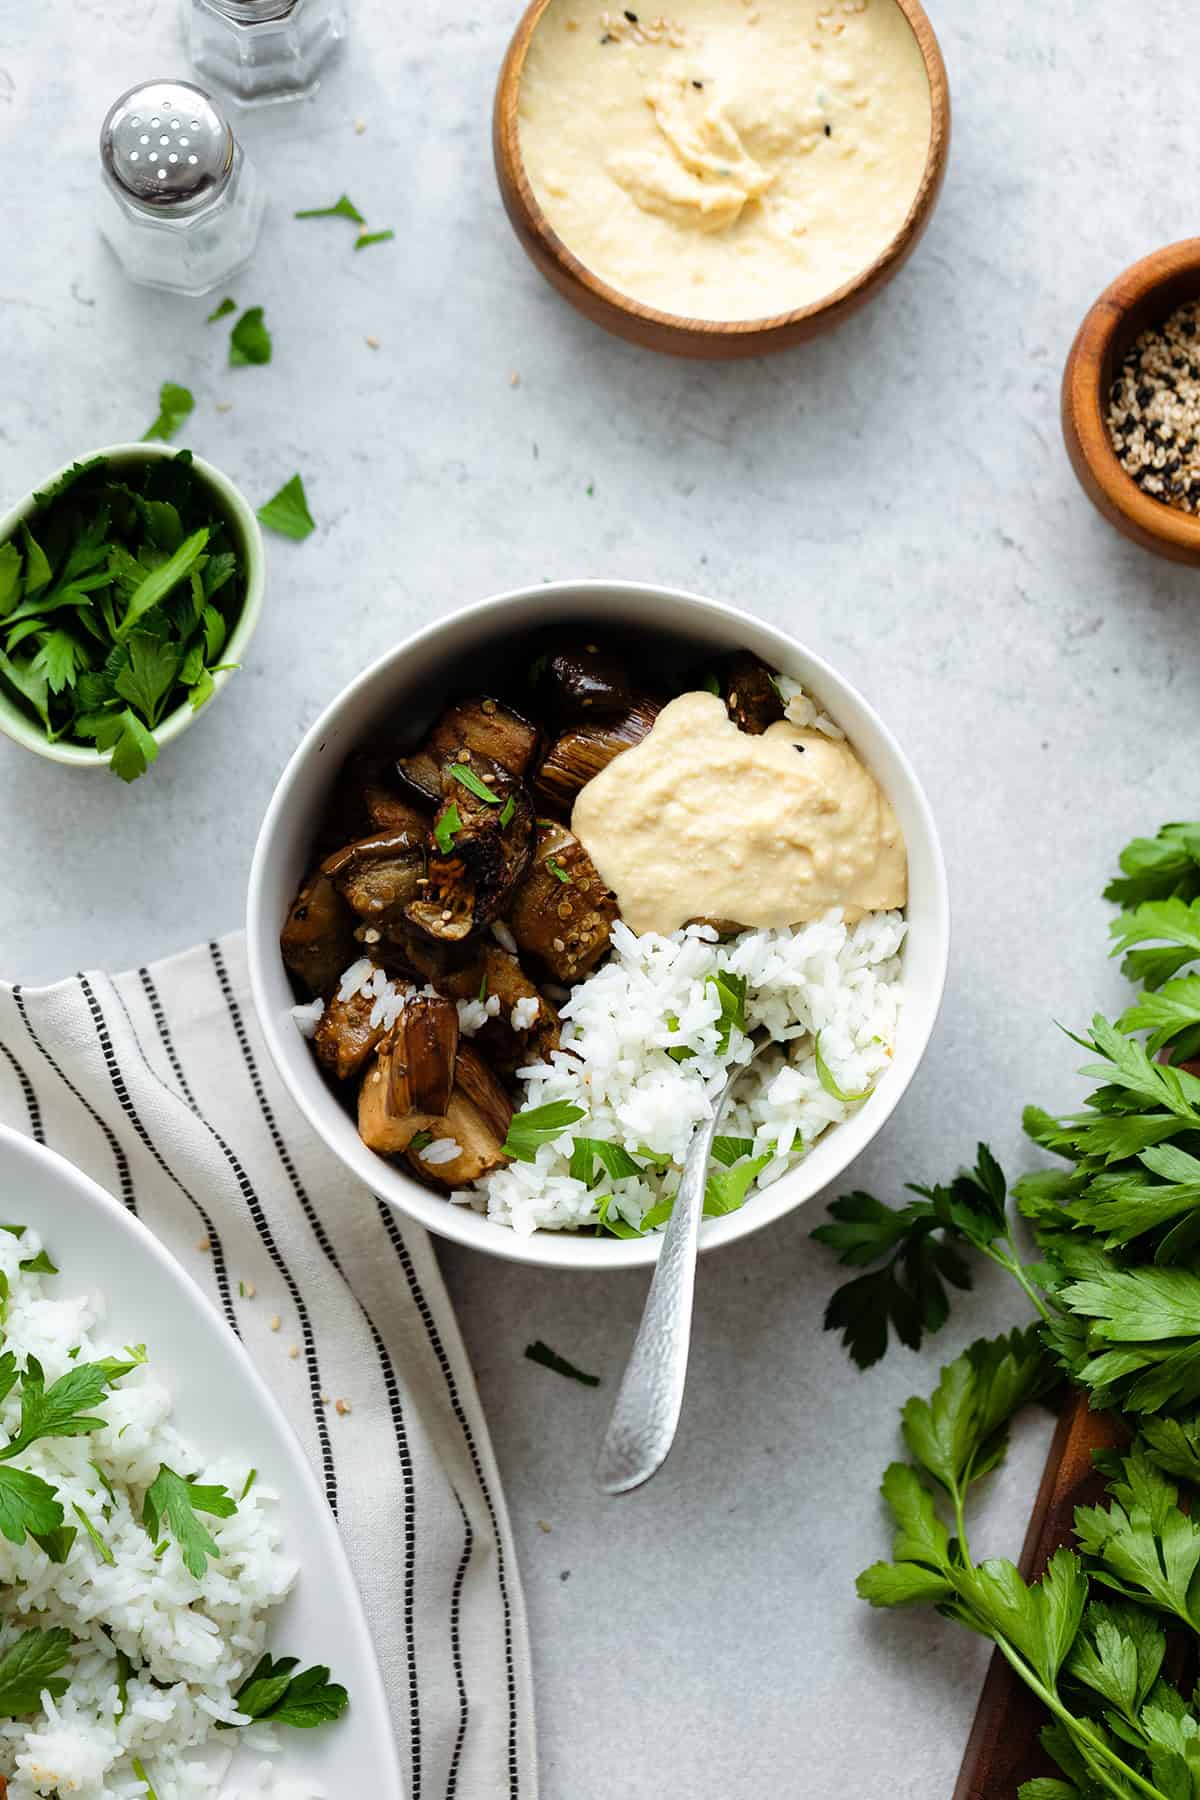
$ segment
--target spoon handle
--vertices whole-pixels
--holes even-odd
[[[692,1145],[660,1250],[640,1326],[596,1464],[595,1479],[600,1490],[615,1495],[633,1490],[656,1473],[672,1447],[682,1406],[690,1344],[696,1260],[709,1151],[716,1126],[716,1119],[703,1134],[704,1152]]]

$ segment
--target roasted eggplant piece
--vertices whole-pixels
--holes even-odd
[[[568,987],[588,974],[607,950],[613,923],[619,915],[616,900],[603,883],[586,849],[565,827],[541,821],[529,874],[519,889],[508,922],[520,950],[538,958],[556,981]]]
[[[470,998],[478,992],[484,971],[484,945],[479,939],[450,942],[432,937],[405,921],[392,925],[373,952],[391,973],[415,978],[418,986],[431,982],[442,993],[455,998]]]
[[[434,823],[434,836],[451,835],[454,855],[443,859],[444,873],[430,864],[430,890],[421,894],[407,910],[408,919],[433,936],[454,941],[466,935],[462,928],[465,920],[468,932],[489,922],[505,908],[528,867],[534,832],[532,805],[524,785],[488,757],[469,753],[471,761],[447,765],[443,775],[445,801]],[[460,865],[461,877],[450,865]]]
[[[406,1150],[418,1132],[431,1129],[439,1122],[436,1115],[423,1115],[415,1111],[403,1112],[396,1110],[392,1100],[392,1079],[393,1053],[388,1040],[378,1049],[359,1089],[357,1117],[359,1135],[367,1147],[383,1155],[396,1155]]]
[[[770,725],[785,718],[784,703],[766,666],[753,653],[737,653],[728,659],[723,670],[722,691],[728,714],[739,729],[750,735],[762,735]]]
[[[539,729],[502,703],[490,697],[479,696],[454,704],[441,716],[424,745],[410,755],[400,758],[396,766],[401,781],[421,798],[440,805],[443,797],[443,772],[447,764],[463,760],[464,750],[474,757],[489,759],[515,777],[523,777],[531,763],[538,743]]]
[[[650,731],[661,708],[657,701],[641,697],[625,712],[610,720],[574,727],[557,737],[542,761],[533,780],[533,793],[539,805],[560,817],[568,819],[576,796],[583,787],[618,755],[640,742]]]
[[[430,1162],[422,1158],[420,1151],[409,1149],[406,1161],[423,1180],[451,1190],[479,1179],[510,1161],[503,1148],[514,1109],[505,1091],[480,1056],[467,1045],[460,1045],[456,1065],[455,1086],[444,1115],[426,1126],[434,1140],[453,1139],[460,1152],[448,1162]]]
[[[448,1106],[455,1079],[455,1066],[459,1043],[459,1020],[455,1001],[441,997],[417,996],[408,1001],[397,1020],[391,1042],[390,1091],[391,1110],[398,1115],[416,1111],[424,1115],[442,1115]]]
[[[351,759],[351,771],[360,795],[362,809],[369,823],[369,829],[374,833],[408,831],[420,834],[427,826],[427,813],[411,799],[398,793],[389,778],[395,766],[382,756],[359,753]]]
[[[403,911],[406,922],[432,938],[448,944],[459,944],[468,938],[476,924],[476,896],[474,879],[461,856],[430,858],[416,899],[412,900]]]
[[[486,949],[484,974],[468,998],[496,996],[500,1003],[500,1013],[490,1018],[472,1035],[471,1045],[482,1054],[492,1069],[507,1075],[528,1064],[548,1060],[550,1053],[559,1047],[559,1020],[557,1011],[522,969],[517,958],[494,945]],[[522,1002],[536,1001],[537,1011],[530,1025],[517,1028],[512,1021],[513,1008]]]
[[[409,820],[398,830],[383,831],[351,843],[326,858],[321,871],[334,882],[354,912],[364,921],[381,927],[402,916],[405,905],[419,894],[426,858],[426,820],[413,812]]]
[[[318,870],[305,883],[292,906],[280,937],[281,953],[286,965],[315,996],[326,993],[335,985],[346,968],[355,960],[357,949],[353,935],[354,919],[334,884],[325,874]]]
[[[635,703],[625,666],[619,658],[604,652],[597,643],[583,643],[549,654],[538,682],[539,695],[544,694],[556,717],[562,722],[613,718],[627,713]]]
[[[387,1033],[384,1024],[372,1025],[370,1020],[376,1004],[374,996],[357,993],[344,1000],[335,992],[326,1004],[314,1036],[314,1048],[321,1063],[339,1080],[346,1080],[358,1072]]]

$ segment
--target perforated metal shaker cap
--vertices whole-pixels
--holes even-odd
[[[166,79],[144,83],[128,91],[110,108],[101,129],[100,150],[105,176],[122,197],[153,211],[185,213],[214,199],[227,183],[233,168],[236,145],[230,125],[208,95],[191,83]]]

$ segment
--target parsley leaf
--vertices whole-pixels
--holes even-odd
[[[1136,1450],[1123,1460],[1121,1478],[1110,1486],[1111,1507],[1086,1506],[1075,1509],[1075,1532],[1084,1550],[1097,1563],[1096,1578],[1125,1598],[1177,1617],[1194,1630],[1200,1631],[1200,1524],[1178,1509],[1178,1490],[1144,1454]]]
[[[237,303],[232,297],[226,296],[207,317],[207,323],[216,322],[237,310]]]
[[[264,307],[258,306],[247,309],[232,328],[228,360],[230,366],[261,365],[271,361],[272,345],[270,334],[264,323]]]
[[[526,1347],[524,1354],[526,1358],[564,1376],[590,1387],[600,1386],[600,1378],[584,1372],[549,1348],[544,1342],[538,1340]]]
[[[1164,825],[1154,838],[1136,838],[1121,852],[1119,860],[1122,876],[1111,880],[1103,896],[1123,907],[1134,907],[1145,901],[1178,896],[1186,901],[1200,897],[1200,822]]]
[[[583,1109],[563,1100],[514,1113],[503,1148],[506,1154],[520,1161],[534,1162],[539,1146],[561,1136],[569,1126],[577,1122],[585,1116]]]
[[[575,1137],[568,1173],[575,1179],[590,1185],[593,1175],[594,1166],[597,1161],[612,1180],[617,1180],[641,1174],[640,1167],[622,1146],[586,1137]]]
[[[393,239],[395,235],[394,229],[388,229],[372,233],[362,232],[354,244],[355,251],[359,251],[366,247]]]
[[[298,1675],[292,1675],[299,1659],[287,1657],[275,1660],[267,1653],[234,1695],[238,1710],[251,1718],[302,1729],[312,1728],[341,1716],[349,1702],[346,1688],[329,1682],[330,1669],[316,1665]]]
[[[544,860],[544,866],[561,884],[573,884],[573,879],[569,872],[565,870],[555,857],[547,856]]]
[[[285,483],[273,497],[257,510],[257,518],[269,528],[296,541],[304,540],[316,527],[311,516],[301,476],[297,473]]]
[[[111,751],[111,766],[114,773],[127,783],[137,779],[158,756],[158,745],[153,735],[130,708],[94,722],[86,718],[78,721],[78,729],[94,737],[98,751]]]
[[[328,207],[302,210],[293,214],[296,219],[335,217],[343,217],[363,226],[366,222],[363,216],[344,193],[334,204]]]
[[[502,806],[504,802],[504,797],[495,793],[487,784],[468,767],[462,764],[452,764],[449,769],[450,775],[477,798],[489,805]]]
[[[433,829],[433,836],[438,849],[443,856],[451,854],[457,833],[463,829],[463,821],[456,805],[452,802],[442,810],[434,822]]]
[[[218,1546],[198,1517],[199,1513],[222,1518],[232,1516],[237,1511],[236,1503],[223,1485],[201,1485],[181,1477],[163,1463],[143,1502],[143,1521],[152,1540],[157,1544],[164,1526],[168,1527],[180,1550],[185,1566],[197,1580],[202,1579],[209,1559],[220,1555]]]
[[[38,650],[31,664],[30,674],[43,676],[50,693],[57,695],[74,686],[79,674],[90,667],[90,659],[87,649],[71,631],[60,627],[49,632],[41,638]]]
[[[176,383],[166,382],[160,388],[158,415],[144,435],[143,442],[155,439],[170,440],[194,410],[194,397],[190,390]]]
[[[745,1202],[751,1187],[760,1172],[773,1159],[770,1151],[737,1163],[732,1167],[710,1173],[706,1182],[703,1213],[706,1217],[722,1216],[739,1210]]]
[[[25,1631],[0,1656],[0,1716],[10,1718],[20,1717],[40,1710],[42,1692],[47,1690],[55,1701],[63,1697],[69,1684],[57,1674],[69,1660],[72,1644],[70,1632],[61,1626],[46,1630],[32,1628]]]
[[[728,1052],[734,1028],[744,1034],[747,1030],[745,1008],[747,979],[723,969],[706,977],[705,987],[715,990],[720,1006],[720,1014],[717,1024],[718,1032],[717,1053],[723,1056]]]
[[[846,1092],[840,1087],[828,1066],[822,1052],[821,1043],[822,1034],[817,1032],[814,1042],[814,1054],[817,1077],[822,1087],[833,1099],[843,1104],[855,1104],[867,1098],[871,1090],[867,1089],[857,1093]]]
[[[149,634],[136,632],[128,639],[129,661],[114,680],[114,690],[124,698],[153,726],[159,722],[163,703],[173,688],[179,671],[179,654],[176,647]]]

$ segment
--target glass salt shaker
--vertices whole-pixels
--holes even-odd
[[[251,106],[302,98],[316,91],[323,66],[347,34],[345,0],[181,0],[184,24],[193,66],[203,77],[230,93],[240,104]]]
[[[204,91],[188,82],[158,80],[134,87],[114,103],[101,127],[100,152],[105,185],[101,230],[133,281],[187,294],[201,294],[222,283],[251,257],[258,236],[264,203],[253,171],[224,116]]]

